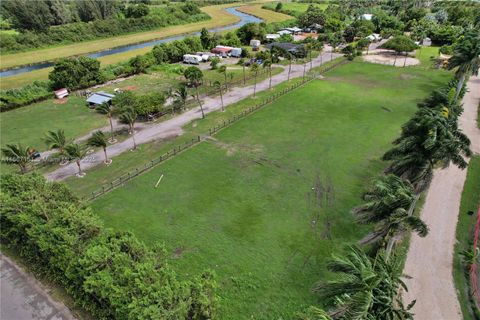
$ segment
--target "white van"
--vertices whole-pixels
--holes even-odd
[[[201,61],[202,63],[202,57],[197,55],[195,55],[187,54],[183,56],[183,62],[189,64],[193,64],[198,65]]]

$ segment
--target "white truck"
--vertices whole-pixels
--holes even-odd
[[[183,57],[183,62],[187,64],[193,64],[198,65],[201,61],[202,63],[202,57],[197,55],[185,54]]]

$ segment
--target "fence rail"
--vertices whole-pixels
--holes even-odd
[[[90,194],[85,200],[92,201],[119,186],[145,172],[157,165],[175,156],[185,150],[203,141],[202,137],[199,134],[198,136],[180,145],[176,146],[162,155],[127,173],[113,180],[109,183],[105,184],[100,188]],[[323,73],[348,62],[348,60],[340,57],[338,61],[325,67],[324,69],[320,69],[317,73],[308,75],[295,83],[273,94],[266,98],[260,103],[245,110],[239,113],[217,125],[215,125],[209,129],[205,136],[212,136],[214,135],[224,128],[260,109],[276,100],[282,96],[317,78],[319,73]]]

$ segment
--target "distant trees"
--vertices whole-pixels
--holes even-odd
[[[247,44],[253,39],[260,39],[258,40],[264,39],[265,35],[266,35],[266,31],[263,25],[262,24],[252,23],[247,23],[238,29],[236,33],[238,37],[242,43]]]
[[[301,27],[309,27],[315,24],[324,25],[326,21],[326,17],[324,11],[318,6],[311,4],[303,14],[298,17],[298,22]]]
[[[125,10],[125,16],[128,18],[140,18],[146,16],[149,12],[149,7],[145,4],[142,3],[138,4],[128,5],[126,9]]]
[[[283,6],[282,2],[278,2],[275,8],[276,13],[277,12],[280,12],[281,11]]]
[[[78,58],[64,58],[55,63],[53,70],[49,73],[49,79],[54,89],[57,89],[65,87],[69,89],[74,89],[91,86],[102,81],[102,74],[100,71],[100,62],[95,59],[83,56]]]

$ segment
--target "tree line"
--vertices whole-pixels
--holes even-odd
[[[15,52],[57,44],[74,43],[101,38],[116,36],[128,33],[144,31],[167,26],[193,22],[208,19],[208,15],[202,13],[195,3],[190,2],[180,5],[167,5],[150,10],[149,5],[132,3],[125,5],[117,1],[104,0],[100,1],[86,1],[42,0],[37,1],[21,0],[2,1],[3,17],[12,21],[12,26],[21,31],[17,34],[0,34],[2,45],[0,49],[2,53]]]
[[[480,36],[475,32],[469,32],[459,41],[454,55],[449,61],[448,68],[456,70],[455,78],[444,87],[434,91],[423,101],[418,104],[418,109],[411,119],[403,125],[400,137],[393,141],[393,147],[384,154],[382,159],[389,162],[384,175],[377,178],[363,196],[365,202],[351,210],[357,223],[372,225],[374,229],[359,242],[363,247],[356,245],[347,247],[345,255],[334,255],[327,265],[328,269],[337,275],[333,280],[316,283],[313,290],[318,295],[327,311],[317,307],[311,307],[297,315],[299,320],[328,320],[332,319],[351,320],[376,320],[413,319],[412,308],[417,301],[402,302],[400,290],[408,290],[403,280],[401,261],[395,251],[395,244],[406,234],[413,231],[423,238],[428,235],[428,226],[414,212],[416,203],[423,191],[427,189],[433,176],[434,167],[455,165],[462,169],[467,167],[466,157],[471,157],[470,142],[468,138],[458,127],[458,119],[463,110],[460,101],[465,92],[465,81],[469,76],[477,74],[480,66]]]

